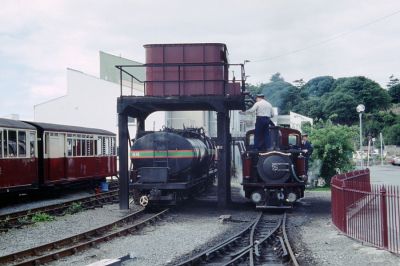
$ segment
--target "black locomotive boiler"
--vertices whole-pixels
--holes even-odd
[[[133,189],[134,202],[143,206],[152,205],[171,205],[176,204],[177,200],[185,198],[205,189],[207,185],[214,181],[216,172],[215,161],[215,146],[212,140],[206,136],[202,128],[198,128],[174,129],[166,128],[162,131],[156,132],[145,132],[141,133],[131,146],[130,156],[132,164],[131,176]]]
[[[242,153],[243,169],[243,187],[246,198],[250,199],[255,203],[257,208],[291,208],[294,202],[304,196],[305,185],[307,180],[307,175],[305,171],[305,158],[301,146],[301,134],[298,130],[275,126],[270,128],[270,136],[272,147],[265,151],[256,151],[254,148],[254,129],[246,133],[246,152]]]

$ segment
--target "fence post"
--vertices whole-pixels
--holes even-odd
[[[343,209],[342,212],[343,222],[342,220],[343,227],[342,229],[345,234],[347,234],[347,206],[346,189],[346,182],[342,181],[341,191],[342,205]]]
[[[381,230],[383,242],[383,246],[384,248],[388,248],[388,224],[387,213],[386,194],[386,190],[384,186],[382,186],[380,190],[381,216],[382,227]]]

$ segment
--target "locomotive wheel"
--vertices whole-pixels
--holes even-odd
[[[149,204],[149,200],[148,196],[144,195],[145,196],[141,196],[139,202],[141,206],[145,207]]]
[[[133,189],[132,192],[132,196],[135,203],[138,204],[140,200],[140,194],[141,194],[139,190],[135,189]]]

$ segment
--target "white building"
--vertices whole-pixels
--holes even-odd
[[[115,133],[118,133],[117,99],[120,95],[120,87],[119,83],[113,81],[112,76],[119,75],[119,71],[115,68],[115,73],[108,74],[109,81],[71,69],[67,69],[67,94],[65,95],[34,106],[34,121],[98,128],[108,130]],[[151,130],[160,130],[165,124],[165,112],[155,112],[146,121],[146,129]],[[124,95],[143,95],[143,86],[139,83],[128,83],[134,87],[123,87],[123,91]],[[100,52],[100,65],[102,66],[112,58],[115,56]],[[131,134],[135,134],[136,126],[133,120],[129,125]],[[132,60],[130,64],[137,63]],[[125,58],[123,63],[127,63]]]

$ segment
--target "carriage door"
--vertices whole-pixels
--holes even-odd
[[[66,154],[65,155],[66,148],[65,135],[64,133],[48,132],[46,135],[46,147],[48,158],[48,178],[52,181],[56,181],[54,182],[60,181],[66,178],[65,164]]]

